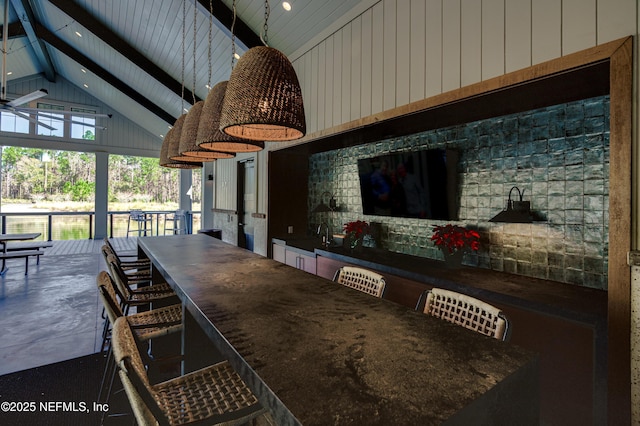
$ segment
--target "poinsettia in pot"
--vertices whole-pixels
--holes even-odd
[[[480,244],[480,236],[477,231],[453,224],[448,224],[444,225],[434,225],[431,239],[435,246],[439,247],[444,256],[445,264],[449,267],[459,267],[462,263],[462,259],[465,252],[472,251],[478,251]]]
[[[346,235],[345,241],[347,244],[346,246],[353,250],[362,248],[362,244],[365,236],[369,233],[369,224],[365,221],[358,220],[356,221],[351,221],[344,224],[343,229]]]

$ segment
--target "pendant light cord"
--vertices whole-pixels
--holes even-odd
[[[270,13],[270,8],[268,0],[265,0],[265,6],[264,23],[263,28],[260,35],[260,38],[263,44],[268,47],[268,34],[267,36],[268,28],[268,21]]]
[[[183,0],[182,7],[182,39],[182,65],[181,74],[182,72],[181,78],[182,82],[181,83],[181,104],[182,108],[180,112],[180,115],[184,113],[184,93],[185,67],[185,49],[186,27],[186,0]]]
[[[211,51],[212,43],[212,38],[213,16],[213,0],[209,0],[209,11],[210,13],[209,18],[208,41],[208,89],[211,90],[212,88],[212,55]]]
[[[193,106],[197,102],[196,97],[196,56],[197,52],[196,48],[197,34],[197,8],[194,4],[194,9],[193,32],[193,87],[192,91],[193,99]]]
[[[236,0],[233,0],[232,6],[233,14],[233,18],[231,28],[232,53],[231,64],[231,69],[233,72],[233,69],[235,65],[236,53],[235,39],[235,35],[236,13]]]

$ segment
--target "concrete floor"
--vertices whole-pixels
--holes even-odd
[[[25,259],[11,259],[7,261],[8,270],[0,279],[0,375],[92,354],[100,349],[103,320],[101,316],[102,310],[95,283],[96,275],[106,267],[100,249],[102,241],[83,240],[79,241],[54,241],[52,248],[46,248],[38,266],[34,258],[29,261],[29,275],[24,275]],[[136,246],[136,237],[111,239],[117,250],[134,250]]]

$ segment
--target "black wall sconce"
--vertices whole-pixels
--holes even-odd
[[[337,202],[333,195],[326,191],[321,194],[320,198],[320,202],[312,211],[312,213],[331,212],[336,211],[337,207]],[[329,195],[330,197],[329,201],[329,205],[325,204],[323,200],[325,195]]]
[[[208,181],[213,181],[214,179],[213,174],[209,174],[207,178]]]
[[[489,220],[491,222],[516,223],[531,223],[540,220],[531,211],[529,201],[523,201],[524,189],[522,192],[514,185],[509,192],[508,200],[506,209],[502,211]],[[515,188],[519,197],[519,201],[512,201],[511,196],[512,192]]]

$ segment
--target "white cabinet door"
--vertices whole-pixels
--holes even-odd
[[[272,251],[273,259],[284,264],[286,261],[285,251],[286,251],[284,246],[277,244],[273,244]]]
[[[285,255],[285,262],[286,264],[295,268],[303,270],[309,273],[316,274],[316,260],[315,256],[311,256],[302,254],[296,251],[287,249]]]
[[[314,256],[310,256],[302,255],[300,253],[298,262],[299,264],[299,269],[301,269],[307,272],[315,275],[316,273],[316,259]]]

